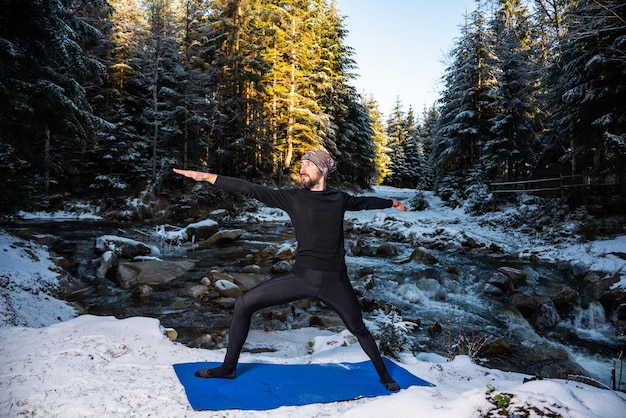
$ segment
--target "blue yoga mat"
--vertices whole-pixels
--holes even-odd
[[[281,364],[239,363],[237,370],[237,377],[233,379],[199,378],[194,376],[196,369],[217,367],[220,363],[208,363],[204,362],[175,364],[174,369],[181,383],[184,387],[190,404],[194,410],[225,410],[229,409],[252,410],[266,410],[280,407],[350,400],[360,398],[387,395],[391,393],[380,382],[371,361],[358,363],[308,364],[285,365]],[[412,374],[400,366],[384,358],[390,374],[403,389],[412,386],[435,386],[430,383]]]

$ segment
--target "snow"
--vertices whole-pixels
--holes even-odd
[[[63,210],[50,213],[50,212],[30,212],[20,211],[17,216],[24,219],[41,219],[64,220],[80,219],[81,220],[99,220],[103,218],[92,213],[95,209],[88,205],[83,204],[81,205],[74,205],[71,211],[67,211]]]
[[[138,241],[114,235],[102,235],[104,236],[97,237],[95,243],[95,249],[96,249],[103,253],[110,251],[115,251],[116,247],[116,243],[123,243],[129,245],[135,245],[140,244]]]
[[[0,233],[0,327],[9,324],[42,327],[70,319],[76,316],[76,311],[65,303],[50,296],[58,285],[60,271],[52,261],[46,249],[34,243],[13,237],[5,233]]]
[[[626,417],[626,394],[597,388],[579,382],[551,379],[523,381],[531,376],[485,368],[471,362],[467,356],[458,356],[452,361],[432,353],[402,353],[401,363],[407,370],[437,386],[433,387],[413,387],[387,396],[343,402],[279,408],[271,411],[193,411],[188,405],[184,391],[171,367],[173,363],[222,360],[225,351],[190,348],[169,340],[157,319],[141,317],[122,319],[86,315],[78,316],[75,310],[52,296],[63,279],[45,247],[13,236],[0,228],[0,417],[73,417],[299,417],[488,417],[500,416],[498,406],[506,405],[509,416]],[[485,243],[493,243],[522,257],[532,254],[544,260],[573,262],[621,276],[620,287],[626,287],[625,266],[626,236],[583,243],[571,238],[555,243],[495,226],[484,217],[470,218],[460,209],[447,208],[429,194],[430,208],[424,211],[404,213],[392,210],[347,213],[346,220],[416,236],[424,236],[438,230],[459,241],[468,236]],[[273,346],[276,352],[259,354],[243,353],[241,362],[299,363],[358,362],[367,359],[354,337],[346,331],[335,333],[314,328],[268,332],[252,330],[248,339],[249,346]],[[375,190],[376,195],[408,201],[414,191],[380,187]],[[276,220],[285,215],[270,209],[263,209],[253,215],[259,219]],[[420,289],[407,289],[407,296],[419,299]]]

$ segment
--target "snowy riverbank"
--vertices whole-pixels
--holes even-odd
[[[285,407],[266,412],[244,411],[195,412],[188,406],[184,391],[172,369],[172,363],[222,360],[223,351],[194,349],[169,341],[157,320],[149,318],[116,319],[111,317],[80,316],[69,306],[49,296],[59,279],[59,274],[45,248],[0,231],[0,394],[0,417],[34,416],[41,417],[299,417],[467,417],[496,416],[508,397],[508,414],[525,416],[600,417],[626,417],[626,394],[592,387],[578,382],[549,379],[523,383],[525,375],[489,369],[471,363],[466,356],[458,356],[454,361],[429,353],[402,355],[404,368],[437,385],[431,388],[415,387],[384,397],[301,407]],[[443,207],[437,199],[428,197],[432,207],[422,212],[373,211],[347,214],[347,220],[399,230],[404,234],[425,234],[444,227],[449,235],[467,236],[496,245],[522,257],[534,256],[549,260],[578,263],[592,269],[621,274],[621,280],[616,286],[626,287],[626,236],[580,244],[575,238],[561,240],[557,243],[491,225],[505,224],[507,213],[472,219],[461,211]],[[344,334],[307,328],[293,331],[251,332],[249,340],[265,340],[276,348],[276,353],[243,354],[241,361],[289,363],[356,362],[366,360],[365,353]],[[413,191],[378,187],[377,195],[409,200]],[[257,218],[282,216],[273,211],[259,211]],[[313,343],[314,352],[309,354],[309,343]]]

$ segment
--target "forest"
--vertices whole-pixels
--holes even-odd
[[[626,4],[621,0],[477,0],[475,10],[460,23],[460,35],[449,54],[440,100],[421,110],[405,109],[400,98],[390,115],[382,115],[374,97],[362,97],[351,84],[359,69],[352,48],[346,44],[347,28],[334,0],[0,0],[0,213],[61,209],[69,202],[95,203],[102,212],[133,210],[132,218],[167,218],[173,215],[172,204],[197,208],[211,204],[215,191],[183,182],[171,173],[172,166],[206,170],[280,187],[293,183],[300,155],[319,146],[331,152],[340,167],[330,183],[361,191],[378,184],[433,191],[451,206],[465,205],[475,212],[490,210],[493,199],[491,183],[533,179],[538,169],[556,167],[571,180],[571,188],[562,196],[573,209],[584,205],[602,214],[623,213],[626,196]]]

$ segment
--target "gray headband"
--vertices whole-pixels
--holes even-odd
[[[308,160],[315,164],[325,177],[326,177],[331,173],[336,170],[337,164],[333,159],[326,151],[322,150],[314,150],[308,152],[304,154],[301,160]]]

